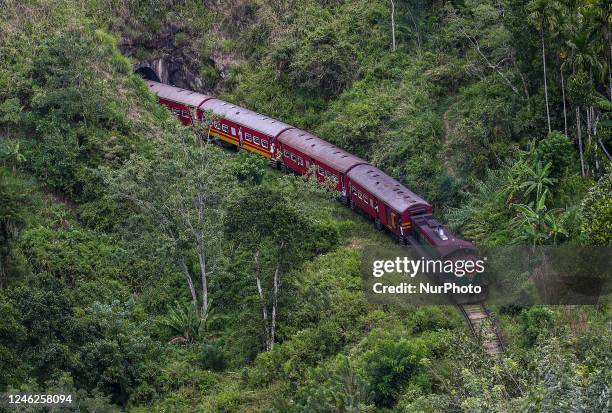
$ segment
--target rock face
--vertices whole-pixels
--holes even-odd
[[[207,66],[216,67],[212,60],[199,57],[187,33],[182,31],[182,27],[177,24],[169,24],[164,26],[154,36],[144,39],[131,39],[124,37],[120,48],[123,54],[134,57],[137,62],[134,66],[134,71],[147,79],[158,81],[187,89],[203,92],[210,92],[215,86],[214,81],[204,80],[201,75],[203,67]]]
[[[149,80],[153,80],[191,90],[205,91],[207,89],[199,75],[199,70],[195,62],[186,60],[184,56],[174,56],[170,55],[162,58],[140,61],[134,65],[134,71]]]

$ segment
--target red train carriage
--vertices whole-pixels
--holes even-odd
[[[432,212],[431,205],[394,179],[387,175],[379,169],[367,164],[354,166],[348,173],[349,191],[350,204],[353,209],[358,208],[374,219],[378,228],[384,226],[394,233],[402,243],[407,242],[410,235],[412,217]]]
[[[277,158],[283,167],[303,175],[312,173],[321,182],[333,182],[336,190],[341,193],[343,201],[346,205],[348,198],[348,181],[347,172],[352,168],[358,165],[367,163],[366,161],[350,154],[323,140],[309,133],[299,129],[289,129],[280,134],[278,138],[278,145]]]
[[[209,134],[221,140],[269,158],[273,158],[276,151],[276,141],[278,136],[283,132],[294,127],[283,122],[218,99],[212,99],[204,102],[202,106],[203,111],[211,112],[217,117],[213,122]]]
[[[172,113],[176,115],[183,125],[188,125],[192,124],[192,118],[193,114],[197,114],[199,120],[203,118],[203,112],[200,106],[207,101],[215,98],[211,96],[179,88],[153,81],[147,81],[148,87],[158,96],[159,102],[170,109]]]

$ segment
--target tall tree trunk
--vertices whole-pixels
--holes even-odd
[[[544,86],[545,96],[546,109],[548,128],[548,132],[551,133],[551,126],[549,108],[548,96],[547,85],[546,60],[545,55],[544,30],[544,25],[542,21],[541,31],[540,29],[542,49],[543,71]]]
[[[585,174],[585,168],[584,163],[583,150],[581,132],[580,112],[579,105],[576,109],[576,120],[577,134],[579,147],[579,151],[581,167],[581,174],[584,178]]]
[[[268,320],[267,307],[265,302],[265,298],[263,293],[263,289],[261,284],[260,271],[259,259],[260,251],[256,251],[254,259],[256,268],[255,269],[256,284],[260,301],[261,308],[264,325],[265,346],[267,351],[271,350],[269,339],[270,332]]]
[[[586,110],[587,131],[587,146],[590,146],[591,144],[591,107],[587,107]]]
[[[610,57],[608,59],[608,64],[609,84],[609,90],[610,100],[612,100],[612,71],[611,64],[612,66],[612,61],[610,61]],[[610,55],[611,57],[612,55],[612,42],[610,42]]]
[[[276,322],[278,312],[277,307],[278,309],[278,294],[280,283],[280,272],[279,270],[280,264],[277,264],[275,271],[273,282],[273,300],[271,321],[270,338],[270,351],[273,347],[275,342]]]
[[[564,78],[563,71],[564,70],[560,69],[561,82],[562,94],[563,105],[564,125],[564,133],[567,139],[568,133],[567,113],[566,111],[566,100],[565,95]]]
[[[0,290],[2,290],[4,285],[4,279],[9,277],[5,274],[5,269],[7,266],[7,264],[5,264],[5,259],[4,255],[1,251],[0,254]]]
[[[190,276],[189,271],[187,265],[186,265],[184,257],[181,256],[180,261],[181,267],[186,278],[189,289],[192,297],[192,301],[197,304],[197,296],[196,292],[191,275]]]
[[[204,242],[205,234],[203,229],[206,209],[206,204],[205,199],[202,195],[203,191],[200,191],[197,196],[198,228],[193,230],[197,245],[196,248],[200,270],[202,289],[202,318],[206,315],[209,305],[207,275],[208,277],[206,262],[206,247]],[[198,134],[197,138],[201,146],[202,144],[202,140]],[[193,228],[191,224],[188,225]]]
[[[396,49],[395,29],[395,5],[393,0],[390,0],[391,4],[391,16],[392,36],[392,50],[395,51]]]
[[[202,316],[204,316],[208,310],[208,289],[207,280],[206,259],[205,254],[201,245],[198,245],[198,258],[200,269],[201,274],[202,290]]]

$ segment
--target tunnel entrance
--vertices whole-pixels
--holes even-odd
[[[142,78],[153,81],[157,82],[161,82],[159,78],[153,69],[147,66],[143,66],[135,70],[135,73],[139,74]]]

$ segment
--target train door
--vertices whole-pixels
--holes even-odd
[[[387,208],[387,225],[395,232],[397,232],[399,223],[399,215],[394,211],[389,208],[388,210]]]

